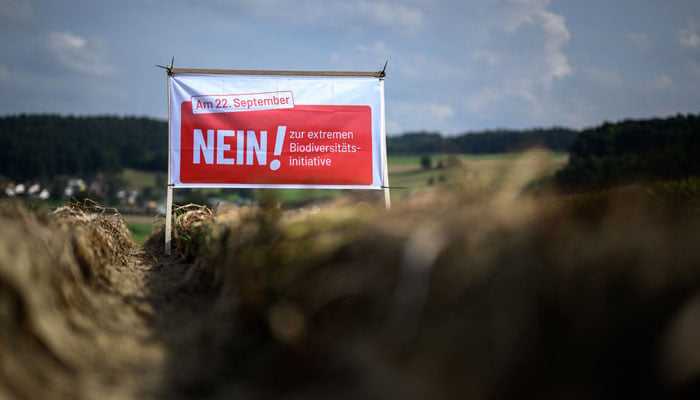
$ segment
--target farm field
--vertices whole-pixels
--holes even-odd
[[[430,156],[433,164],[433,168],[425,169],[421,168],[421,155],[389,157],[390,186],[402,189],[396,191],[399,199],[407,194],[428,190],[433,190],[442,186],[459,186],[467,190],[478,190],[486,188],[495,189],[520,189],[531,180],[539,179],[551,175],[566,163],[568,156],[564,153],[553,153],[546,151],[535,150],[526,152],[485,155],[461,155],[453,156],[457,161],[458,165],[450,166],[450,155],[439,154]],[[443,163],[442,169],[435,166],[439,163]]]
[[[418,157],[393,160],[392,186],[402,182],[408,189],[394,189],[395,206],[386,213],[379,197],[346,192],[325,201],[294,208],[278,207],[276,202],[214,209],[197,205],[178,208],[174,221],[173,256],[164,255],[162,224],[140,246],[126,226],[153,222],[95,210],[92,205],[75,203],[55,210],[29,211],[19,203],[0,202],[0,398],[114,399],[291,398],[330,399],[381,398],[470,398],[475,399],[541,397],[614,399],[625,398],[696,398],[700,393],[700,313],[697,180],[620,187],[588,194],[524,194],[523,190],[564,163],[561,155],[535,152],[514,156],[460,159],[460,167],[421,170]]]
[[[122,216],[127,228],[129,229],[133,237],[134,242],[139,245],[143,244],[152,231],[154,226],[158,224],[162,219],[164,217],[158,216],[135,214],[127,214]]]

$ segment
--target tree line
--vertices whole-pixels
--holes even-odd
[[[535,147],[547,148],[553,151],[567,151],[574,141],[579,132],[571,129],[556,127],[546,129],[542,128],[526,130],[495,130],[476,132],[468,132],[455,136],[443,136],[437,132],[412,132],[397,136],[391,136],[387,138],[387,153],[392,154],[457,153],[470,154],[489,154],[519,151]]]
[[[143,117],[127,117],[105,116],[83,117],[52,115],[17,115],[0,117],[0,174],[7,179],[20,181],[29,180],[49,181],[60,175],[70,175],[84,177],[91,177],[101,172],[117,172],[127,167],[145,170],[167,170],[167,122]]]
[[[677,179],[700,176],[700,115],[679,115],[663,119],[629,120],[616,123],[606,122],[600,126],[582,131],[577,137],[570,150],[570,157],[567,165],[556,174],[556,182],[561,187],[569,189],[596,189],[642,181]]]

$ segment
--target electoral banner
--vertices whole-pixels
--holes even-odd
[[[169,183],[175,187],[295,188],[339,188],[378,189],[384,186],[384,97],[383,80],[370,76],[330,76],[244,75],[234,74],[174,73],[169,78],[170,104],[170,166]]]

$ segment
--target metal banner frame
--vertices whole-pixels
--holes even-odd
[[[382,70],[373,72],[349,71],[301,71],[279,70],[241,70],[209,69],[173,68],[174,57],[169,66],[156,65],[167,71],[168,115],[168,183],[166,193],[165,238],[165,251],[166,255],[171,255],[173,194],[174,186],[171,182],[171,96],[171,78],[178,74],[206,74],[211,75],[215,74],[234,75],[291,76],[336,77],[375,77],[380,80],[380,152],[383,184],[385,208],[389,210],[391,206],[387,159],[386,142],[385,104],[384,93],[384,83],[386,64]]]

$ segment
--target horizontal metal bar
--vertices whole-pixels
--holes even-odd
[[[241,75],[271,75],[294,76],[329,76],[340,77],[344,76],[351,77],[373,77],[382,78],[386,76],[385,71],[372,71],[368,72],[358,71],[304,71],[282,70],[236,70],[214,69],[171,68],[168,69],[169,74],[218,74]]]

